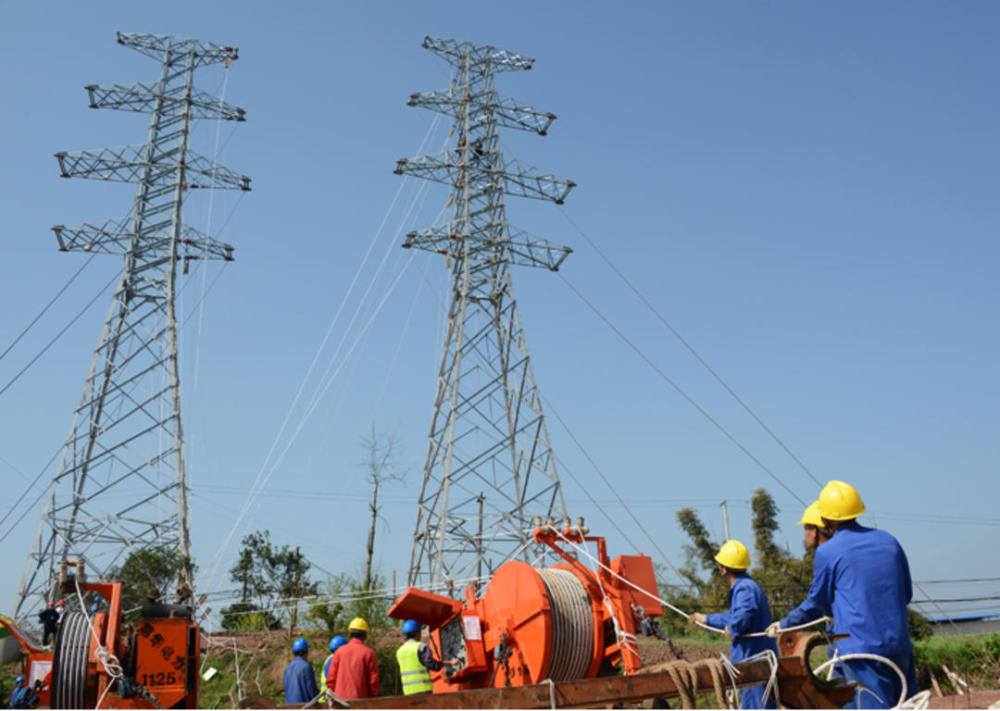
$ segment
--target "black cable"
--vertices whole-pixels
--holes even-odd
[[[657,310],[631,282],[610,260],[570,217],[563,207],[558,207],[567,220],[579,233],[607,264],[695,358],[712,376],[800,467],[817,485],[822,486],[820,481],[786,445],[735,392],[707,362],[681,335],[669,321],[660,314]]]
[[[97,254],[96,252],[91,254],[89,258],[82,265],[69,279],[52,298],[41,311],[8,346],[0,355],[0,361],[4,358],[40,319],[90,263]]]
[[[38,481],[59,454],[63,447],[61,444],[56,450],[50,459],[18,499],[8,510],[0,521],[0,526],[2,526],[13,512],[36,485]],[[0,540],[1,543],[9,534],[9,530]],[[34,504],[28,509],[33,508]]]
[[[70,321],[67,325],[62,328],[42,349],[39,353],[34,356],[0,391],[0,397],[61,337],[93,304],[121,275],[119,273],[114,276]]]
[[[540,395],[549,411],[553,414],[575,443],[607,486],[622,505],[639,528],[647,537],[667,564],[682,581],[683,576],[657,544],[650,534],[624,501],[579,441],[571,431],[555,409],[544,395]],[[612,524],[633,548],[638,549],[613,521]],[[580,488],[590,497],[589,491],[569,472],[571,476]],[[591,497],[591,502],[604,513],[599,504]],[[610,519],[605,513],[606,517]]]
[[[728,439],[803,506],[807,506],[806,502],[793,491],[732,435],[689,395],[657,366],[606,317],[570,283],[563,274],[559,272],[559,276],[572,291],[579,298],[625,343],[638,355],[678,393],[694,407]]]

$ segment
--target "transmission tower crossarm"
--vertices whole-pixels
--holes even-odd
[[[510,195],[551,201],[561,205],[576,183],[541,171],[530,165],[514,159],[505,160],[500,169],[490,163],[491,154],[487,154],[478,160],[477,173],[499,176],[505,182],[504,191]],[[433,154],[428,154],[409,159],[399,159],[394,174],[409,175],[454,186],[459,180],[459,171],[467,170],[468,164],[462,163],[461,155],[450,149]],[[469,187],[474,191],[480,188],[485,190],[489,187],[473,182]]]
[[[183,164],[185,174],[198,176],[199,183],[189,177],[185,187],[250,190],[250,178],[239,174],[187,149],[185,158],[178,158],[180,150],[175,147],[155,155],[151,167],[146,157],[146,144],[137,144],[91,151],[61,152],[55,154],[60,166],[60,177],[79,177],[118,182],[138,182],[141,177],[147,185],[169,187],[173,185],[179,162]]]
[[[233,260],[233,248],[183,223],[182,206],[194,188],[250,189],[250,179],[189,150],[192,122],[198,118],[242,120],[243,111],[193,88],[196,68],[237,58],[236,48],[160,35],[119,33],[118,42],[160,61],[159,81],[135,84],[88,87],[92,106],[150,113],[146,143],[56,155],[62,177],[84,177],[137,184],[131,212],[126,217],[53,228],[61,250],[116,254],[122,259],[122,270],[49,492],[47,503],[21,582],[14,615],[25,620],[55,592],[59,561],[76,558],[97,578],[112,576],[130,550],[153,546],[169,546],[190,562],[189,508],[181,411],[180,367],[176,305],[179,267],[194,259]],[[188,561],[176,580],[176,591],[184,600],[192,600],[192,570]]]
[[[451,39],[437,38],[425,36],[422,46],[440,56],[452,64],[458,65],[466,62],[470,69],[479,69],[484,65],[489,65],[489,71],[493,73],[504,71],[530,70],[535,60],[510,51],[497,48],[489,45],[475,46],[470,43]]]
[[[495,94],[491,97],[455,96],[453,91],[436,90],[412,95],[408,102],[409,106],[429,109],[456,118],[464,113],[468,104],[473,102],[494,112],[498,126],[530,131],[544,136],[557,116],[549,112],[544,112],[527,105],[518,104],[514,99]],[[470,117],[470,131],[481,125],[484,114],[479,114],[479,122]]]
[[[479,233],[459,235],[456,231],[460,227],[455,221],[438,226],[408,233],[402,247],[407,248],[415,248],[450,256],[456,254],[461,240],[465,238],[478,246],[470,246],[470,254],[474,254],[478,249],[495,250],[496,245],[502,242],[509,252],[498,258],[509,259],[512,264],[523,266],[543,267],[555,272],[572,251],[571,248],[554,244],[530,233],[507,224],[507,236],[501,240],[490,239],[491,231],[487,229],[480,230]]]
[[[108,254],[123,254],[127,252],[136,235],[127,228],[131,222],[131,215],[107,220],[102,223],[85,223],[73,226],[60,225],[52,227],[57,239],[60,251],[94,252]],[[211,237],[185,224],[182,228],[181,242],[190,254],[186,258],[233,260],[234,247]],[[148,238],[146,243],[151,250],[168,249],[172,238],[165,234],[158,239]],[[169,228],[170,220],[148,226],[147,233]]]
[[[238,60],[238,47],[222,46],[209,42],[192,39],[180,39],[169,36],[145,33],[133,33],[117,32],[117,42],[159,61],[171,60],[176,61],[176,57],[191,61],[192,68]]]
[[[90,108],[104,108],[145,113],[152,113],[158,102],[188,105],[192,118],[245,121],[245,111],[203,91],[195,90],[188,96],[183,87],[176,87],[168,94],[157,96],[157,86],[144,83],[137,83],[130,85],[89,85],[85,87],[88,93]]]

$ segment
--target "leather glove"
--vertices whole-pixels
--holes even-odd
[[[689,621],[692,623],[702,625],[706,625],[707,616],[702,613],[692,613],[689,618]]]
[[[765,633],[768,637],[778,637],[781,632],[780,622],[774,622],[766,628]]]

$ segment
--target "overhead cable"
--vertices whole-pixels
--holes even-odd
[[[579,298],[627,345],[641,358],[680,395],[694,407],[717,429],[759,467],[803,506],[808,504],[799,496],[731,434],[685,391],[673,380],[667,375],[630,340],[602,313],[560,272],[558,275],[562,280],[573,292]]]
[[[546,407],[553,414],[588,461],[640,529],[646,536],[663,559],[679,578],[683,580],[683,576],[658,545],[642,523],[631,510],[602,471],[594,460],[566,424],[547,398],[541,395]],[[571,477],[590,498],[590,492],[569,472]],[[591,497],[591,502],[601,510],[600,505]],[[639,549],[635,545],[629,542],[634,548]],[[617,530],[617,525],[613,524]],[[611,521],[609,516],[605,515]]]
[[[120,273],[116,273],[98,292],[47,344],[5,385],[0,390],[0,395],[2,395],[29,369],[44,355],[51,346],[55,344],[76,321],[86,312],[121,275]]]
[[[688,342],[677,330],[649,301],[638,289],[615,265],[568,214],[564,208],[559,205],[559,210],[567,220],[597,253],[603,260],[693,356],[726,391],[767,433],[799,466],[817,485],[822,486],[821,482],[790,449],[763,421],[693,347]]]
[[[94,252],[67,281],[26,327],[21,332],[8,346],[0,355],[0,361],[4,358],[42,317],[90,263],[98,253]]]

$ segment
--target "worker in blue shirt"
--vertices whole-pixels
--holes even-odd
[[[906,677],[907,698],[917,693],[913,649],[909,632],[907,606],[912,598],[912,584],[906,556],[897,540],[887,532],[862,526],[854,520],[866,509],[858,493],[850,484],[835,480],[825,486],[819,497],[820,516],[833,537],[816,550],[813,581],[806,600],[767,631],[775,636],[783,629],[812,621],[825,615],[833,617],[831,633],[850,635],[834,643],[835,655],[872,654],[887,658],[897,665]],[[899,702],[902,691],[900,678],[892,668],[880,661],[868,659],[851,659],[837,663],[838,673],[859,684],[857,695],[845,708],[891,708]]]
[[[746,637],[752,633],[763,633],[771,623],[771,615],[767,599],[760,585],[746,573],[751,563],[749,552],[744,544],[736,540],[730,540],[724,543],[714,558],[719,565],[719,572],[730,585],[728,600],[730,607],[726,612],[709,614],[695,613],[690,616],[691,622],[724,630],[731,641],[730,660],[736,663],[768,650],[777,654],[777,646],[774,640],[766,636]],[[741,704],[742,709],[777,708],[773,697],[764,698],[765,685],[757,685],[742,689]]]
[[[314,670],[311,665],[306,659],[309,648],[308,642],[304,638],[300,637],[294,641],[292,648],[294,656],[292,661],[286,668],[283,676],[285,697],[288,704],[302,704],[311,701],[320,694],[316,683]]]
[[[15,680],[15,686],[12,692],[9,705],[9,709],[30,709],[36,707],[39,699],[34,689],[27,684],[23,675],[19,675]]]

